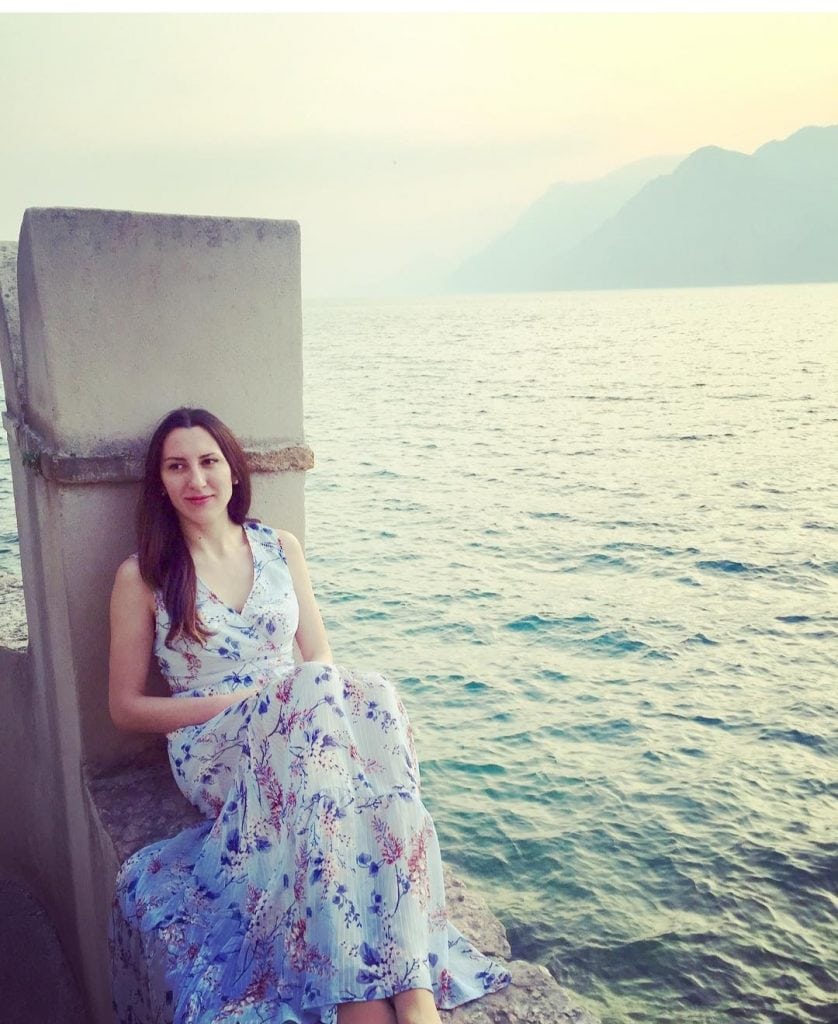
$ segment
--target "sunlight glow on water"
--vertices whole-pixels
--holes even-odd
[[[399,682],[417,731],[426,790],[447,855],[478,884],[507,925],[516,953],[545,963],[610,1022],[823,1021],[838,1019],[835,923],[838,603],[838,459],[837,290],[835,286],[481,297],[372,304],[316,304],[306,310],[307,431],[318,461],[307,488],[308,549],[338,659],[388,670]]]

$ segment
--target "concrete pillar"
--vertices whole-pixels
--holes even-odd
[[[67,209],[32,209],[25,213],[18,250],[19,339],[7,328],[0,338],[10,446],[30,642],[32,762],[19,767],[42,781],[43,806],[20,809],[31,821],[31,883],[50,911],[87,992],[93,1020],[105,1024],[110,1015],[105,929],[114,864],[87,780],[129,758],[161,759],[160,738],[128,736],[113,729],[107,711],[108,600],[116,565],[134,549],[134,508],[144,446],[154,425],[171,407],[201,405],[219,415],[244,441],[255,473],[253,514],[302,535],[304,470],[313,462],[303,438],[299,227],[295,222],[184,217]]]

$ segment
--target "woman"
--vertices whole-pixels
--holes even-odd
[[[119,874],[112,929],[115,1011],[120,1023],[171,1020],[179,1024],[218,1024],[223,1021],[313,1024],[440,1024],[436,1006],[451,1008],[508,984],[508,974],[473,948],[446,920],[438,844],[432,822],[420,799],[417,764],[405,712],[387,679],[375,673],[351,673],[335,667],[300,545],[292,534],[249,520],[250,482],[245,456],[230,429],[205,410],[183,408],[166,415],[150,441],[138,510],[139,550],[118,569],[111,602],[110,710],[119,728],[167,734],[170,760],[181,791],[208,817],[206,823],[140,851],[126,862]],[[148,696],[145,685],[152,652],[169,684],[171,697]],[[293,660],[295,638],[304,663]]]

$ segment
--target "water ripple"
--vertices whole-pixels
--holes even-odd
[[[539,960],[601,1014],[604,1024],[833,1024],[838,1018],[835,815],[838,702],[835,695],[838,499],[834,322],[838,286],[541,294],[306,305],[306,431],[318,461],[306,482],[307,548],[315,587],[339,662],[386,670],[397,680],[415,729],[426,795],[446,854],[504,919],[516,955]],[[14,551],[17,528],[8,496],[0,537]]]

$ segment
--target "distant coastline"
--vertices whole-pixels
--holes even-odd
[[[838,125],[802,128],[785,140],[768,142],[749,155],[706,145],[682,159],[671,157],[654,158],[626,166],[597,181],[557,185],[524,212],[512,228],[462,264],[446,281],[449,292],[539,291],[838,282]]]

